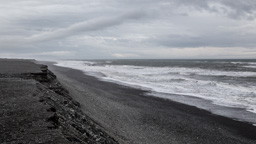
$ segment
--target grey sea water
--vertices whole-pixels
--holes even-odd
[[[151,95],[184,103],[196,106],[200,108],[206,109],[214,113],[234,118],[239,120],[253,122],[251,123],[256,123],[256,60],[177,60],[134,60],[76,60],[58,61],[57,65],[81,70],[90,75],[97,77],[102,80],[118,83],[141,89],[145,89],[149,91],[148,95]]]

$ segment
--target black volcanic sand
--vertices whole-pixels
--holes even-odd
[[[47,69],[47,67],[43,65],[35,64],[34,61],[22,60],[14,60],[0,59],[0,144],[7,144],[71,144],[104,143],[117,143],[114,139],[110,137],[104,132],[100,128],[93,120],[88,117],[81,111],[79,103],[72,99],[67,90],[63,88],[57,80],[55,75]]]
[[[240,143],[252,144],[256,143],[256,128],[252,124],[236,121],[229,118],[218,116],[204,110],[194,107],[171,101],[149,96],[145,96],[145,91],[131,88],[108,82],[100,81],[96,78],[86,75],[81,71],[55,66],[50,63],[47,63],[52,71],[57,74],[60,81],[75,99],[80,102],[83,112],[101,125],[109,133],[117,140],[121,143],[169,144],[168,143],[174,144],[178,143],[183,144],[187,143],[192,144],[242,144]]]

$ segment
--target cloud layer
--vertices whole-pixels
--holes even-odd
[[[36,0],[2,0],[0,7],[0,57],[17,57],[45,59],[74,58],[82,59],[133,58],[241,58],[255,58],[256,48],[256,0],[198,0],[194,1],[188,0],[121,0],[72,0],[68,1],[64,0],[46,0],[42,1]],[[212,51],[211,55],[207,51]]]

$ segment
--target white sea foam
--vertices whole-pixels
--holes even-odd
[[[216,104],[221,105],[235,107],[244,108],[251,112],[256,113],[256,86],[254,85],[247,86],[234,84],[211,80],[201,80],[191,77],[191,75],[218,76],[241,77],[256,77],[256,73],[254,72],[221,71],[204,69],[195,68],[175,67],[148,67],[142,66],[120,65],[111,65],[111,63],[107,65],[97,65],[97,63],[88,61],[60,61],[55,65],[81,70],[89,74],[108,81],[117,82],[135,87],[144,88],[157,92],[171,94],[175,94],[191,96],[197,97],[209,100]]]
[[[233,64],[245,64],[252,65],[256,65],[256,62],[230,62]]]
[[[242,64],[243,66],[241,67],[252,68],[256,68],[256,62],[232,62],[230,63],[237,64]]]

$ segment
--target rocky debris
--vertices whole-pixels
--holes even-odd
[[[44,120],[54,114],[51,112],[45,111],[51,107],[49,105],[45,105],[39,102],[39,97],[42,93],[38,90],[36,85],[36,81],[32,80],[25,80],[17,78],[0,78],[0,143],[6,144],[19,143],[27,144],[28,143],[65,143],[63,144],[70,143],[68,140],[66,140],[60,129],[50,129],[47,127],[52,125]]]
[[[0,68],[0,143],[41,143],[59,143],[63,144],[70,143],[74,144],[77,143],[102,143],[106,144],[119,143],[102,130],[103,129],[81,111],[79,103],[73,100],[66,89],[61,86],[56,77],[45,65],[40,65],[40,72],[37,71],[38,65],[36,65],[36,70],[29,73],[11,73],[5,69],[3,73]],[[0,66],[4,65],[0,59]],[[23,64],[28,65],[26,62],[22,61]],[[17,66],[18,61],[15,61]]]
[[[51,91],[44,91],[44,95],[40,99],[41,102],[49,105],[52,107],[47,110],[55,113],[50,117],[46,120],[51,122],[53,126],[52,128],[58,128],[62,129],[63,133],[69,141],[81,143],[83,142],[92,143],[103,143],[107,144],[118,143],[114,139],[109,136],[104,132],[88,117],[84,115],[80,108],[80,104],[72,99],[67,90],[63,88],[57,80],[55,75],[51,71],[47,71],[47,79],[43,79],[39,78],[40,84],[36,85],[41,91],[45,87]],[[52,90],[54,93],[49,94]]]

